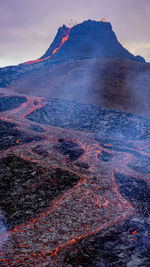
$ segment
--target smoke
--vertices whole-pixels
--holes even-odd
[[[58,61],[65,62],[56,69],[57,77],[58,77],[56,82],[56,78],[52,77],[51,82],[51,88],[56,88],[53,91],[56,98],[61,98],[70,100],[74,100],[80,102],[97,104],[99,98],[99,91],[96,85],[98,79],[101,75],[101,68],[98,67],[98,61],[104,69],[105,64],[105,60],[104,60],[106,52],[103,47],[103,43],[105,43],[103,34],[100,34],[99,28],[103,26],[99,23],[94,23],[89,21],[78,25],[72,28],[68,40],[60,50],[58,50],[57,54],[53,56],[53,61]],[[51,97],[51,91],[50,94]]]
[[[70,100],[74,100],[79,102],[88,103],[96,103],[97,101],[96,96],[95,98],[95,93],[93,93],[93,87],[96,82],[97,78],[97,76],[101,73],[97,73],[96,69],[97,63],[96,65],[96,60],[91,60],[93,61],[86,59],[88,60],[79,60],[75,63],[74,63],[70,64],[71,68],[70,71],[63,76],[63,80],[61,84],[60,82],[59,88],[57,89],[58,95],[56,97]],[[76,64],[77,67],[74,67],[74,64]]]
[[[128,76],[126,81],[127,85],[127,86],[131,88],[130,93],[131,91],[131,96],[133,105],[135,108],[135,112],[139,115],[145,117],[149,117],[150,107],[150,70],[148,65],[148,68],[144,70],[141,73],[135,72],[132,78],[130,74],[130,77]]]

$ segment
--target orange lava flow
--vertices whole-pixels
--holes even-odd
[[[61,266],[59,254],[68,252],[73,244],[86,237],[94,234],[102,230],[109,228],[116,223],[132,214],[133,210],[132,206],[118,193],[118,188],[116,184],[113,172],[109,169],[101,166],[97,157],[96,158],[96,153],[101,151],[101,147],[95,142],[91,143],[89,137],[85,138],[80,135],[80,140],[75,139],[76,134],[66,129],[66,134],[71,136],[73,138],[66,138],[66,140],[71,140],[78,143],[85,151],[84,155],[81,158],[83,162],[88,162],[89,165],[92,161],[92,166],[86,174],[80,175],[80,181],[71,189],[64,193],[49,204],[49,208],[43,211],[40,215],[36,216],[25,224],[22,224],[18,226],[13,230],[9,232],[10,238],[7,243],[7,253],[4,252],[1,256],[1,261],[7,263],[8,266],[13,266],[23,264],[30,264],[34,266],[44,262],[48,262],[57,266]],[[51,136],[47,141],[41,141],[45,147],[55,142],[57,143],[60,136],[65,135],[65,130],[59,130],[59,128],[53,130],[52,127],[46,127],[47,132],[47,136]],[[56,155],[51,146],[52,156],[62,165],[60,166],[66,165],[65,157],[62,155],[62,163],[58,152]],[[10,251],[13,258],[13,262],[10,262],[9,257]],[[20,156],[26,159],[25,151]],[[78,175],[78,172],[74,170],[74,174]],[[52,162],[51,157],[48,161]],[[31,160],[31,154],[28,159]],[[63,256],[61,255],[61,260],[63,260]],[[37,160],[41,160],[41,158],[37,158]],[[17,239],[17,243],[13,241]],[[69,171],[73,172],[70,168]]]
[[[19,226],[9,233],[12,240],[17,240],[17,243],[8,242],[7,245],[12,252],[13,248],[13,263],[20,264],[24,262],[29,265],[30,261],[34,266],[40,263],[45,259],[52,263],[54,256],[57,263],[57,255],[60,250],[64,249],[85,237],[96,233],[103,229],[109,228],[111,225],[115,224],[120,220],[128,216],[132,209],[126,200],[120,200],[117,195],[119,193],[112,191],[109,195],[101,193],[104,191],[104,186],[97,183],[97,181],[81,177],[80,182],[75,186],[64,194],[56,199],[47,210],[24,225]],[[3,259],[11,266],[10,262],[4,255]],[[112,194],[114,195],[114,200],[110,199]],[[25,256],[20,258],[20,254]]]
[[[0,261],[8,266],[46,266],[43,264],[49,264],[49,266],[62,266],[61,263],[67,252],[71,250],[73,245],[82,239],[109,228],[114,225],[127,218],[135,211],[130,203],[120,194],[115,178],[114,172],[126,173],[133,176],[134,172],[127,167],[128,163],[134,159],[134,155],[124,152],[117,152],[109,151],[111,145],[104,142],[105,148],[95,141],[94,134],[67,129],[59,127],[49,126],[40,125],[45,131],[42,135],[43,139],[29,144],[24,144],[9,148],[1,153],[0,157],[5,157],[11,153],[30,161],[38,163],[43,169],[47,167],[54,169],[59,168],[66,170],[79,177],[79,182],[48,204],[48,208],[45,208],[39,215],[33,215],[33,218],[26,223],[18,226],[11,231],[7,232],[8,239],[6,248],[0,252]],[[4,120],[16,123],[18,127],[30,133],[29,126],[34,123],[26,119],[25,116],[35,110],[45,105],[41,98],[35,97],[27,98],[27,102],[23,104],[18,108],[14,110],[4,112],[2,118]],[[56,149],[60,138],[76,143],[85,151],[78,160],[81,163],[88,163],[89,169],[81,169],[72,162],[69,161],[67,157],[63,155]],[[106,151],[113,154],[112,161],[107,163],[99,161],[98,154],[102,151]],[[38,155],[33,149],[38,145],[48,152],[46,156]],[[51,177],[42,178],[41,174],[41,183],[45,183],[45,179],[55,184],[55,179]],[[33,184],[36,188],[37,185],[33,178]],[[133,230],[132,235],[136,234],[136,230]],[[144,179],[144,173],[142,178]]]
[[[70,31],[71,30],[69,27],[69,29],[66,36],[62,38],[61,42],[57,48],[53,50],[52,55],[44,58],[42,59],[38,59],[25,62],[23,63],[26,64],[31,64],[43,61],[44,60],[51,58],[51,56],[57,52],[57,51],[63,44],[65,42],[68,40]]]

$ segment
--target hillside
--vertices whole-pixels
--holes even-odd
[[[20,93],[37,96],[67,99],[74,100],[83,103],[87,103],[99,105],[109,109],[114,109],[138,114],[144,116],[149,116],[150,104],[150,64],[146,62],[141,56],[135,56],[125,49],[118,40],[109,22],[96,21],[88,20],[69,29],[64,25],[58,29],[55,39],[42,57],[35,60],[26,62],[17,66],[8,67],[0,69],[0,87],[6,87]]]
[[[143,116],[149,116],[150,112],[150,63],[141,63],[130,60],[123,59],[105,59],[93,60],[87,59],[89,60],[81,60],[70,62],[61,63],[49,66],[28,75],[11,84],[8,88],[20,93],[23,93],[37,96],[67,99],[74,100],[83,103],[89,103],[103,106],[105,108],[125,111],[138,114]]]

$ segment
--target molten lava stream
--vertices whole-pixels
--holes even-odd
[[[47,262],[52,262],[53,257],[55,257],[55,266],[59,266],[59,261],[57,258],[57,254],[63,249],[65,254],[65,248],[73,244],[82,238],[95,233],[105,228],[107,228],[128,216],[133,210],[130,204],[125,200],[121,196],[117,191],[117,187],[111,189],[107,183],[107,179],[102,182],[100,181],[106,177],[96,177],[81,178],[80,182],[67,192],[53,201],[49,208],[43,212],[43,213],[27,223],[16,228],[11,233],[11,238],[8,242],[7,247],[7,254],[4,253],[2,261],[7,261],[8,265],[10,264],[10,254],[13,259],[11,264],[30,264],[34,265],[43,261],[43,257]],[[105,175],[109,175],[107,172]]]
[[[8,115],[9,116],[15,117],[15,121],[18,117],[18,119],[22,119],[25,120],[25,117],[29,114],[33,112],[34,110],[39,109],[45,106],[45,104],[41,98],[37,97],[32,97],[28,98],[27,96],[27,102],[23,103],[20,107],[9,112]]]
[[[45,141],[40,143],[47,147],[51,141],[52,143],[61,137],[68,136],[65,140],[70,140],[69,135],[72,136],[72,140],[77,143],[84,149],[84,153],[80,158],[83,162],[87,162],[90,166],[92,163],[92,167],[88,172],[88,177],[84,176],[80,179],[79,183],[56,199],[55,201],[51,202],[49,208],[45,210],[38,216],[37,216],[24,225],[21,225],[9,233],[10,237],[4,250],[1,254],[1,262],[6,262],[8,266],[23,265],[35,265],[46,262],[53,262],[55,257],[55,266],[60,266],[59,254],[62,250],[65,256],[66,248],[68,251],[68,246],[72,245],[79,240],[87,236],[107,228],[130,215],[133,211],[132,207],[118,192],[118,190],[112,170],[111,171],[112,166],[108,163],[109,165],[101,163],[97,157],[97,155],[102,149],[98,143],[94,142],[88,137],[78,132],[80,138],[73,138],[79,136],[75,131],[63,130],[58,127],[48,127],[46,134],[50,138]],[[32,156],[32,151],[29,143],[23,150],[21,145],[20,148],[20,156],[33,161]],[[51,153],[53,152],[60,163],[60,156],[50,145]],[[45,161],[45,159],[41,160],[38,154],[35,160]],[[113,161],[116,162],[116,157]]]
[[[66,36],[62,37],[61,44],[60,42],[59,46],[54,49],[51,55],[42,59],[38,59],[25,62],[23,63],[26,64],[31,64],[43,61],[44,60],[46,60],[52,57],[52,55],[56,53],[59,48],[63,45],[63,43],[67,41],[69,37],[69,34],[71,29],[69,28],[66,34]]]

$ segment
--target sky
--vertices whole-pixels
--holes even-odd
[[[116,34],[118,39],[122,45],[135,55],[140,55],[144,57],[148,63],[150,60],[150,0],[0,0],[0,67],[11,65],[15,65],[26,61],[36,59],[43,55],[52,42],[57,32],[58,28],[64,24],[67,26],[74,23],[80,23],[89,19],[100,21],[103,17],[112,24],[113,29]]]

